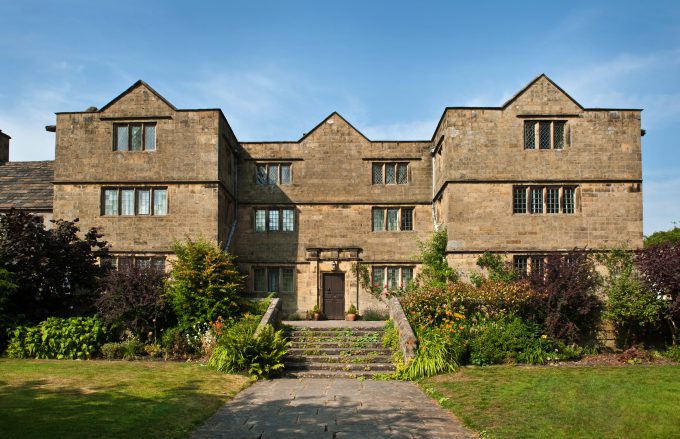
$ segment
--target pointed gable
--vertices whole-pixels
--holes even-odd
[[[585,110],[581,105],[544,74],[541,74],[521,90],[503,105],[504,110],[510,110],[518,114],[530,114],[534,115],[547,114],[551,115],[568,114],[577,114]]]
[[[298,142],[312,142],[345,140],[350,141],[354,140],[362,142],[370,142],[370,140],[352,125],[337,112],[333,112],[326,118],[309,132],[304,135]]]
[[[113,116],[120,115],[128,117],[132,117],[165,116],[170,115],[177,110],[174,106],[144,81],[139,80],[130,87],[99,110],[99,112],[108,116]]]

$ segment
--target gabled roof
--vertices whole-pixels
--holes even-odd
[[[53,167],[54,161],[28,161],[24,162],[7,162],[0,165],[0,210],[8,210],[12,208],[25,210],[44,211],[52,211],[53,205],[53,191],[54,171]]]
[[[160,94],[144,81],[140,79],[127,89],[112,100],[99,110],[99,112],[103,112],[118,101],[123,97],[135,89],[142,86],[146,88],[167,105],[174,110],[177,111],[177,108]]]
[[[343,117],[336,111],[334,111],[311,130],[303,135],[297,142],[298,144],[304,140],[314,132],[318,129],[331,118],[334,116],[336,116],[346,123],[350,127],[357,133],[367,141],[370,142],[370,140]]]
[[[506,108],[522,95],[536,83],[543,78],[547,80],[551,84],[555,87],[570,100],[583,111],[584,107],[573,98],[560,87],[545,74],[541,72],[541,74],[531,81],[517,93],[503,104],[501,108],[504,109]]]

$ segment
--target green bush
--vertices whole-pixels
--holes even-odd
[[[446,259],[446,249],[448,241],[447,235],[447,231],[444,229],[434,233],[431,239],[423,242],[418,242],[420,253],[420,259],[422,263],[422,268],[420,273],[417,278],[418,284],[433,287],[443,287],[450,282],[456,282],[459,278],[458,272],[449,266]]]
[[[472,364],[481,365],[500,364],[517,361],[519,356],[527,347],[532,345],[533,340],[537,338],[534,333],[521,318],[514,316],[504,316],[496,319],[483,320],[471,327],[469,332],[470,360]]]
[[[168,286],[167,297],[178,319],[178,325],[184,332],[197,325],[203,325],[220,317],[227,319],[237,314],[240,310],[239,292],[243,289],[243,282],[244,278],[238,271],[234,261],[234,257],[216,245],[203,240],[193,241],[189,240],[185,243],[175,243],[173,249],[177,256],[177,260],[173,262],[172,279]]]
[[[133,360],[142,357],[146,352],[146,346],[137,339],[135,338],[134,338],[120,342],[105,343],[101,348],[102,357],[109,360],[118,359]]]
[[[672,361],[676,362],[680,362],[680,345],[670,345],[663,354],[664,356]]]
[[[451,372],[457,370],[461,363],[466,349],[465,343],[461,333],[452,334],[448,334],[437,329],[427,329],[418,333],[419,348],[415,358],[401,370],[397,371],[397,377],[401,379],[413,380],[431,376],[438,374]]]
[[[122,343],[118,342],[110,342],[102,345],[101,348],[101,354],[102,358],[109,360],[122,359],[123,357]]]
[[[260,319],[250,318],[239,321],[223,331],[207,365],[217,370],[228,373],[243,372],[257,378],[267,378],[284,368],[283,357],[287,351],[289,344],[285,337],[283,331],[278,331],[269,325],[265,326],[255,338],[255,332]]]
[[[387,311],[380,310],[369,308],[363,310],[361,315],[361,319],[365,321],[383,321],[387,320],[389,316]]]
[[[88,359],[98,354],[101,346],[105,339],[105,328],[99,320],[93,317],[57,318],[53,316],[33,327],[16,327],[11,334],[11,339],[6,354],[11,358],[62,359]]]
[[[161,345],[167,356],[171,358],[184,358],[195,353],[194,348],[190,345],[188,340],[179,327],[168,328],[163,334]]]

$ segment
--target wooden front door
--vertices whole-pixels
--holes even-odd
[[[344,273],[325,273],[323,276],[323,296],[324,312],[327,318],[333,320],[340,320],[344,319],[345,302]]]

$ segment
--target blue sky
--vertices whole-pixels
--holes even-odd
[[[585,107],[620,107],[643,108],[643,160],[645,233],[671,228],[680,215],[680,2],[590,2],[470,2],[360,1],[327,2],[277,1],[268,2],[72,1],[47,2],[0,0],[0,129],[12,136],[11,160],[45,160],[54,158],[54,138],[43,126],[54,123],[54,112],[83,110],[91,105],[101,107],[138,79],[144,79],[179,108],[222,108],[240,140],[296,140],[334,110],[339,112],[371,139],[429,139],[445,106],[499,106],[538,74],[545,73]]]

